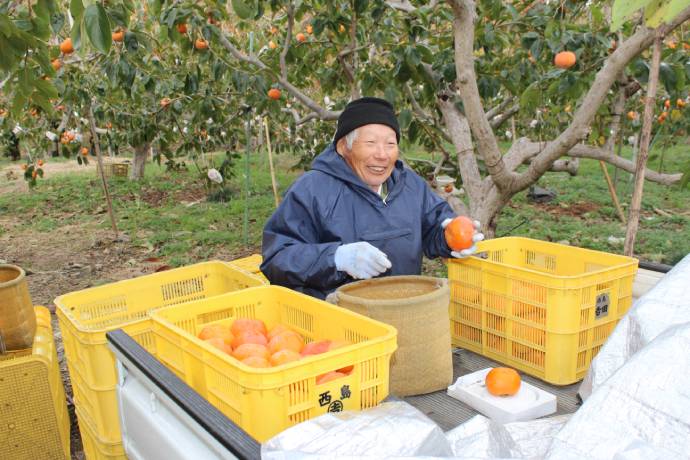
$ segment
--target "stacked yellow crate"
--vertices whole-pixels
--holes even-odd
[[[32,348],[0,355],[0,420],[0,458],[17,460],[52,459],[70,459],[70,423],[65,396],[50,320],[50,314],[47,308],[38,305],[35,309],[37,321],[37,327]]]
[[[75,404],[86,455],[90,459],[107,459],[124,458],[116,393],[117,375],[115,360],[107,345],[106,332],[121,328],[152,354],[156,354],[149,314],[159,308],[207,298],[250,287],[263,285],[264,281],[253,274],[224,262],[211,261],[62,295],[55,300],[75,400]]]

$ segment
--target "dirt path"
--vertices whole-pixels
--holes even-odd
[[[100,284],[134,277],[153,272],[163,263],[154,259],[147,261],[149,257],[148,250],[133,245],[126,241],[113,241],[113,236],[111,232],[94,227],[74,226],[62,226],[50,232],[19,231],[20,221],[0,216],[0,225],[4,231],[0,237],[0,263],[12,263],[20,266],[27,271],[27,279],[32,300],[35,305],[45,305],[51,310],[60,366],[68,397],[68,405],[71,421],[72,459],[84,459],[74,408],[71,387],[64,357],[61,334],[55,314],[54,298],[59,295]]]
[[[23,178],[24,171],[21,168],[21,162],[19,162],[0,168],[0,194],[14,192],[28,191],[28,187],[27,183]],[[76,160],[53,162],[49,160],[42,167],[45,177],[49,177],[60,174],[79,172],[89,172],[95,175],[96,167],[96,162],[94,158],[88,165],[79,165]]]

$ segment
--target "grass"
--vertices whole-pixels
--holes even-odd
[[[147,166],[145,178],[137,183],[121,178],[111,178],[109,184],[118,228],[129,236],[132,244],[149,248],[155,256],[165,257],[170,265],[178,266],[212,258],[221,249],[234,253],[260,250],[263,224],[273,212],[274,202],[267,162],[264,157],[255,154],[250,161],[249,213],[247,245],[243,229],[245,203],[243,187],[244,160],[238,161],[234,172],[236,176],[226,181],[226,186],[231,192],[229,202],[206,202],[207,190],[198,170],[191,164],[189,171],[166,172],[163,167],[153,164]],[[111,228],[100,180],[91,171],[57,175],[40,181],[35,189],[27,193],[10,193],[0,196],[0,213],[18,218],[21,222],[12,231],[48,232],[62,225],[78,225],[87,228]],[[298,174],[285,167],[276,176],[284,191]],[[0,224],[0,234],[5,231]]]
[[[213,258],[219,253],[242,254],[260,251],[262,227],[275,208],[266,155],[252,155],[250,163],[248,232],[246,242],[244,234],[244,158],[238,160],[232,177],[224,183],[230,191],[230,201],[223,203],[206,201],[207,191],[199,172],[192,166],[189,171],[169,172],[154,164],[148,166],[145,179],[137,183],[115,178],[109,182],[118,227],[130,237],[132,244],[148,248],[153,255],[166,258],[168,264],[178,266]],[[571,177],[564,173],[548,174],[537,184],[557,192],[556,200],[544,205],[536,205],[528,201],[526,192],[519,193],[499,216],[497,235],[525,236],[617,253],[622,252],[622,245],[609,242],[609,237],[624,238],[626,228],[618,220],[604,179],[597,161],[581,160],[579,176]],[[58,175],[41,180],[34,191],[6,193],[0,197],[0,214],[12,216],[21,222],[10,231],[50,232],[59,226],[71,225],[88,228],[110,228],[110,223],[100,182],[92,171]],[[672,264],[690,252],[690,239],[687,234],[690,227],[690,191],[646,182],[642,218],[635,251],[642,259]],[[279,156],[278,181],[282,194],[300,173],[288,169],[297,159]],[[665,169],[680,168],[690,157],[682,145],[666,151]],[[629,174],[618,171],[618,194],[625,207],[629,201],[633,189]],[[443,276],[446,270],[439,262],[426,262],[424,272]],[[9,231],[0,226],[0,234]]]
[[[497,236],[512,235],[554,241],[562,241],[577,246],[616,253],[622,253],[622,244],[608,237],[625,238],[626,227],[619,220],[598,161],[581,159],[578,176],[571,177],[564,173],[548,174],[541,178],[538,185],[557,192],[556,199],[547,205],[536,205],[528,201],[526,191],[515,196],[510,205],[503,210],[498,221]],[[681,189],[678,185],[669,187],[647,181],[645,182],[640,225],[636,240],[635,254],[643,260],[674,264],[690,252],[690,240],[687,233],[690,228],[690,189]],[[619,170],[617,174],[616,188],[626,219],[633,189],[631,175]],[[685,165],[690,157],[686,146],[675,146],[666,152],[664,167],[666,171],[677,171]],[[608,166],[609,176],[614,177],[614,167]],[[624,149],[623,155],[629,158],[632,151]],[[659,165],[654,161],[649,164],[653,169]]]

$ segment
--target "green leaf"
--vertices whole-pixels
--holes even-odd
[[[601,9],[601,8],[595,5],[591,5],[591,13],[594,24],[598,26],[598,25],[603,23],[604,19],[604,14]]]
[[[34,54],[36,62],[40,65],[42,70],[46,74],[53,75],[54,71],[50,64],[49,49],[47,48],[39,48],[37,51],[36,49]]]
[[[611,30],[614,31],[620,29],[624,22],[632,17],[639,10],[646,7],[652,2],[660,2],[663,0],[615,0],[612,7],[611,22]]]
[[[33,31],[33,35],[38,38],[42,40],[47,40],[51,35],[50,31],[49,20],[44,20],[41,16],[37,16],[32,19]]]
[[[105,54],[109,52],[112,42],[112,34],[107,14],[105,10],[101,4],[92,4],[84,11],[84,22],[87,35],[95,48]]]
[[[355,10],[358,14],[362,14],[366,9],[368,5],[368,0],[354,0],[354,8]]]
[[[31,100],[34,104],[38,106],[47,113],[52,113],[53,111],[52,105],[50,104],[49,99],[42,94],[37,91],[31,95]]]
[[[665,87],[667,92],[672,93],[677,89],[677,79],[676,74],[671,66],[665,62],[661,62],[659,69],[659,78]]]
[[[528,86],[521,96],[520,101],[520,107],[522,110],[529,111],[533,110],[538,105],[539,101],[540,91],[538,82],[534,82]]]
[[[252,9],[242,0],[232,0],[232,5],[234,10],[238,17],[242,19],[246,19],[250,18],[253,14]]]
[[[689,6],[688,0],[657,0],[648,5],[645,10],[645,16],[646,26],[654,28],[663,23],[669,23],[682,11]]]
[[[62,13],[54,13],[53,15],[52,13],[50,20],[50,24],[54,34],[58,34],[59,32],[63,27],[65,23],[65,15]]]
[[[84,12],[84,6],[82,0],[70,0],[70,12],[75,22],[80,22],[82,16]]]
[[[17,58],[8,47],[3,46],[0,43],[0,70],[7,72],[9,72],[13,70],[19,62]]]
[[[400,130],[403,131],[407,129],[410,124],[412,120],[412,112],[408,109],[403,109],[398,116],[398,120],[400,125]]]
[[[73,48],[76,50],[81,47],[82,27],[82,18],[80,17],[78,21],[76,20],[74,21],[70,36],[72,40]]]
[[[28,100],[28,95],[27,95],[20,91],[16,91],[13,99],[12,104],[10,111],[13,117],[15,118],[19,117],[24,109],[26,104]]]
[[[151,7],[152,14],[155,16],[159,16],[161,12],[162,6],[162,1],[160,0],[154,0],[154,1],[150,3]]]
[[[38,0],[35,5],[33,10],[35,14],[47,23],[50,19],[51,11],[51,1],[47,0]],[[54,4],[53,7],[54,10]]]
[[[58,98],[58,93],[56,89],[53,84],[49,81],[45,80],[39,80],[34,81],[34,86],[37,92],[41,94],[47,99]]]

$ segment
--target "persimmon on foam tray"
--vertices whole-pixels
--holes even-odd
[[[268,330],[263,321],[257,319],[237,318],[229,327],[221,324],[209,324],[203,327],[197,336],[222,352],[250,367],[259,368],[277,367],[291,362],[298,361],[306,357],[320,354],[350,345],[348,340],[332,340],[328,339],[306,343],[303,337],[288,326],[278,323]],[[342,368],[317,376],[316,383],[320,384],[346,376],[353,370],[353,365]]]

